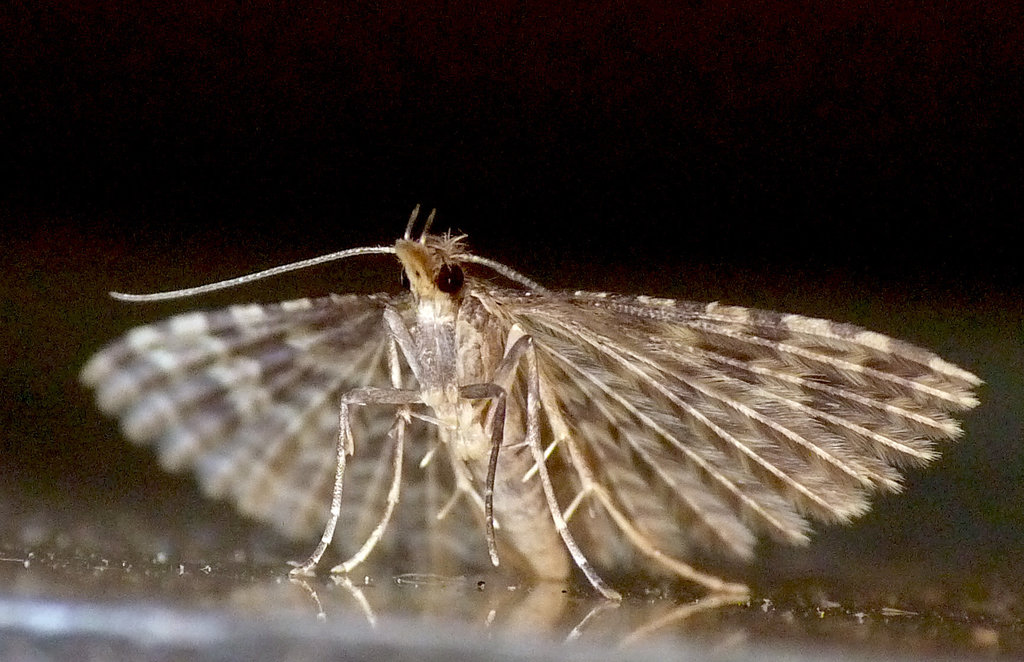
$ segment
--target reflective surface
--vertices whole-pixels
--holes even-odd
[[[400,651],[433,659],[499,654],[511,659],[559,659],[585,653],[601,659],[653,659],[659,653],[707,655],[722,659],[822,659],[914,653],[926,656],[1019,655],[1024,649],[1021,624],[1020,578],[1006,575],[1007,568],[981,569],[972,575],[938,573],[926,563],[915,568],[875,567],[855,554],[842,574],[804,575],[790,568],[770,578],[762,567],[754,598],[741,604],[690,595],[678,587],[631,586],[622,605],[604,602],[584,586],[524,585],[487,572],[451,578],[427,574],[385,574],[369,566],[361,577],[288,580],[285,566],[257,555],[297,552],[262,531],[240,523],[220,530],[233,538],[214,538],[217,525],[177,528],[189,518],[170,514],[160,523],[131,508],[94,520],[95,511],[66,504],[59,513],[38,502],[18,512],[3,512],[5,542],[0,563],[0,656],[13,657],[32,651],[61,656],[69,650],[117,651],[163,659],[165,654],[223,659],[276,659],[285,654],[317,658],[341,652],[364,656]]]

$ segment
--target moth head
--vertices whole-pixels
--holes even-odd
[[[409,288],[418,299],[428,299],[442,297],[457,298],[462,291],[465,281],[464,271],[458,261],[449,258],[446,252],[428,243],[401,239],[396,242],[395,252],[401,262],[403,270],[403,284]]]

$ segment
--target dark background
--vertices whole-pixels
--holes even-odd
[[[126,505],[163,514],[195,492],[189,481],[163,477],[150,455],[123,442],[74,381],[78,368],[101,344],[133,325],[192,308],[323,293],[398,288],[397,273],[387,259],[352,261],[177,305],[132,306],[108,300],[106,290],[149,291],[193,285],[347,247],[393,242],[414,203],[440,209],[437,227],[465,231],[477,252],[514,266],[549,286],[618,291],[735,303],[846,320],[928,346],[988,381],[962,441],[929,471],[912,473],[905,496],[884,499],[856,528],[826,531],[806,557],[768,551],[771,559],[810,558],[825,566],[853,558],[1007,568],[1024,547],[1022,422],[1021,223],[1024,145],[1024,17],[1007,2],[954,5],[791,2],[753,3],[369,3],[185,3],[9,3],[0,9],[0,295],[3,405],[1,466],[9,522],[29,510],[87,503],[98,514]]]

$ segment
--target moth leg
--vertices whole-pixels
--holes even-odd
[[[493,384],[487,385],[474,385],[475,388],[501,393],[501,403],[495,412],[494,421],[504,423],[504,400],[506,391],[502,384],[509,384],[519,363],[525,358],[527,373],[527,420],[526,441],[534,456],[535,466],[540,476],[549,511],[556,529],[576,564],[598,592],[607,599],[621,601],[621,595],[610,587],[601,579],[572,536],[559,507],[545,462],[545,452],[540,445],[540,392],[535,350],[532,339],[524,333],[519,326],[515,324],[509,334],[508,348],[502,361],[495,371]],[[493,494],[502,429],[496,425],[492,430],[492,447],[489,459],[485,493],[488,548],[494,565],[498,566],[493,527]]]
[[[342,396],[339,414],[339,433],[337,445],[337,467],[330,514],[320,541],[310,557],[291,571],[291,575],[308,575],[312,573],[332,540],[339,516],[346,458],[353,453],[354,443],[352,437],[349,410],[350,405],[393,404],[404,405],[400,418],[408,423],[409,415],[408,405],[423,403],[420,390],[399,388],[402,382],[398,357],[399,349],[406,360],[417,382],[421,382],[423,370],[416,354],[414,341],[398,312],[389,307],[384,310],[383,317],[391,339],[388,358],[392,389],[365,387],[354,389]],[[397,503],[397,493],[394,483],[400,479],[400,473],[396,471],[385,512],[388,521],[394,506],[390,502],[394,490]],[[404,427],[403,423],[401,437],[396,448],[396,455],[401,455],[399,449],[404,447]],[[376,528],[370,539],[374,547],[379,539]]]
[[[585,497],[594,496],[616,525],[639,551],[663,565],[681,578],[703,586],[713,593],[736,595],[745,594],[750,591],[745,584],[727,582],[717,577],[700,571],[688,564],[662,551],[630,523],[628,518],[615,506],[610,495],[596,480],[570,432],[567,424],[557,410],[546,412],[557,441],[563,442],[569,453],[569,457],[582,483],[582,488],[566,510],[565,517],[570,518]],[[541,389],[544,399],[550,399],[552,394],[546,392],[542,385]]]
[[[460,393],[466,399],[491,399],[495,406],[491,417],[492,435],[484,495],[484,506],[487,549],[492,563],[497,568],[499,563],[495,537],[496,525],[493,514],[493,499],[499,453],[502,444],[506,411],[507,392],[518,365],[530,345],[528,340],[517,326],[509,335],[509,340],[516,339],[508,345],[504,357],[496,369],[491,383],[468,385],[461,388]]]
[[[396,344],[405,359],[418,384],[424,383],[423,376],[423,368],[417,356],[415,343],[399,312],[389,307],[384,310],[383,317],[390,333],[392,344],[392,351],[389,357],[391,361],[392,383],[396,384],[401,379],[398,372]]]
[[[400,497],[400,490],[407,418],[400,412],[387,436],[393,437],[393,479],[388,493],[384,512],[378,524],[359,550],[347,560],[331,569],[332,574],[347,573],[365,560],[379,542],[385,532]]]
[[[505,389],[494,383],[466,385],[460,388],[460,396],[467,399],[490,399],[494,405],[491,435],[491,448],[489,458],[487,475],[484,492],[484,506],[487,549],[492,563],[495,567],[499,566],[499,561],[494,534],[493,497],[498,457],[503,438],[507,394]]]
[[[382,538],[399,501],[403,462],[406,426],[411,422],[412,411],[406,406],[401,408],[387,436],[393,440],[393,477],[386,499],[385,509],[377,525],[359,550],[347,560],[331,569],[332,574],[348,573],[367,558]],[[393,336],[388,346],[388,360],[389,374],[392,386],[397,391],[401,390],[401,375],[396,341]]]
[[[392,370],[392,382],[397,388],[400,383],[397,362],[397,351],[400,350],[417,382],[422,384],[424,370],[418,358],[414,341],[400,314],[392,308],[388,307],[384,312],[384,319],[390,333],[392,342],[391,366]],[[483,508],[483,502],[480,496],[472,486],[471,481],[464,470],[460,471],[457,464],[452,464],[455,469],[457,483],[456,492],[448,502],[437,515],[438,520],[442,520],[456,503],[460,495],[465,494],[479,507]],[[431,417],[420,414],[410,414],[435,425],[441,425],[440,421]]]
[[[400,314],[395,310],[389,307],[384,310],[384,319],[390,332],[393,341],[400,350],[415,378],[418,383],[423,383],[424,369],[419,361],[416,351],[415,343]],[[455,467],[457,484],[455,493],[438,515],[439,520],[444,518],[457,501],[458,497],[463,494],[468,495],[473,502],[480,506],[484,505],[479,495],[473,487],[471,481],[464,471],[460,471],[456,465],[452,466]],[[504,433],[502,428],[499,433]]]
[[[318,564],[323,554],[332,540],[340,513],[343,479],[347,456],[352,454],[354,447],[350,421],[350,406],[357,405],[385,404],[406,405],[422,403],[420,391],[409,389],[385,389],[374,387],[364,387],[351,390],[342,396],[339,411],[339,431],[336,449],[337,459],[337,467],[331,505],[330,514],[320,541],[314,551],[305,562],[298,564],[289,572],[293,576],[310,575]]]
[[[548,506],[549,511],[556,529],[577,566],[584,574],[595,589],[606,599],[620,601],[623,597],[601,579],[572,536],[557,501],[547,468],[540,438],[540,411],[541,407],[539,375],[537,367],[536,354],[532,339],[525,335],[516,342],[526,341],[528,345],[525,354],[527,373],[527,441],[532,451]]]

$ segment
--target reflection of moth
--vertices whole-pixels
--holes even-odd
[[[584,292],[550,292],[504,265],[468,253],[459,237],[412,233],[415,212],[404,237],[393,246],[355,249],[275,269],[271,273],[360,254],[392,253],[400,259],[408,291],[400,295],[343,295],[182,315],[134,330],[96,355],[82,371],[104,410],[119,417],[128,438],[155,445],[168,469],[192,468],[209,494],[232,499],[241,510],[298,537],[326,529],[320,547],[296,572],[312,571],[333,536],[363,545],[335,571],[349,571],[380,542],[401,497],[420,511],[397,535],[429,543],[441,520],[455,528],[461,545],[482,522],[492,560],[508,557],[518,569],[540,578],[565,579],[574,563],[604,596],[618,597],[600,578],[596,569],[662,569],[713,590],[739,590],[682,562],[693,546],[737,558],[750,558],[757,533],[795,544],[807,541],[808,517],[841,523],[868,510],[868,492],[899,490],[901,466],[921,465],[936,457],[932,442],[955,438],[961,430],[948,413],[973,408],[979,378],[920,348],[845,324],[722,305]],[[133,299],[170,298],[203,292],[269,275],[264,273],[214,285]],[[485,267],[517,285],[506,290],[464,272],[467,267]]]

